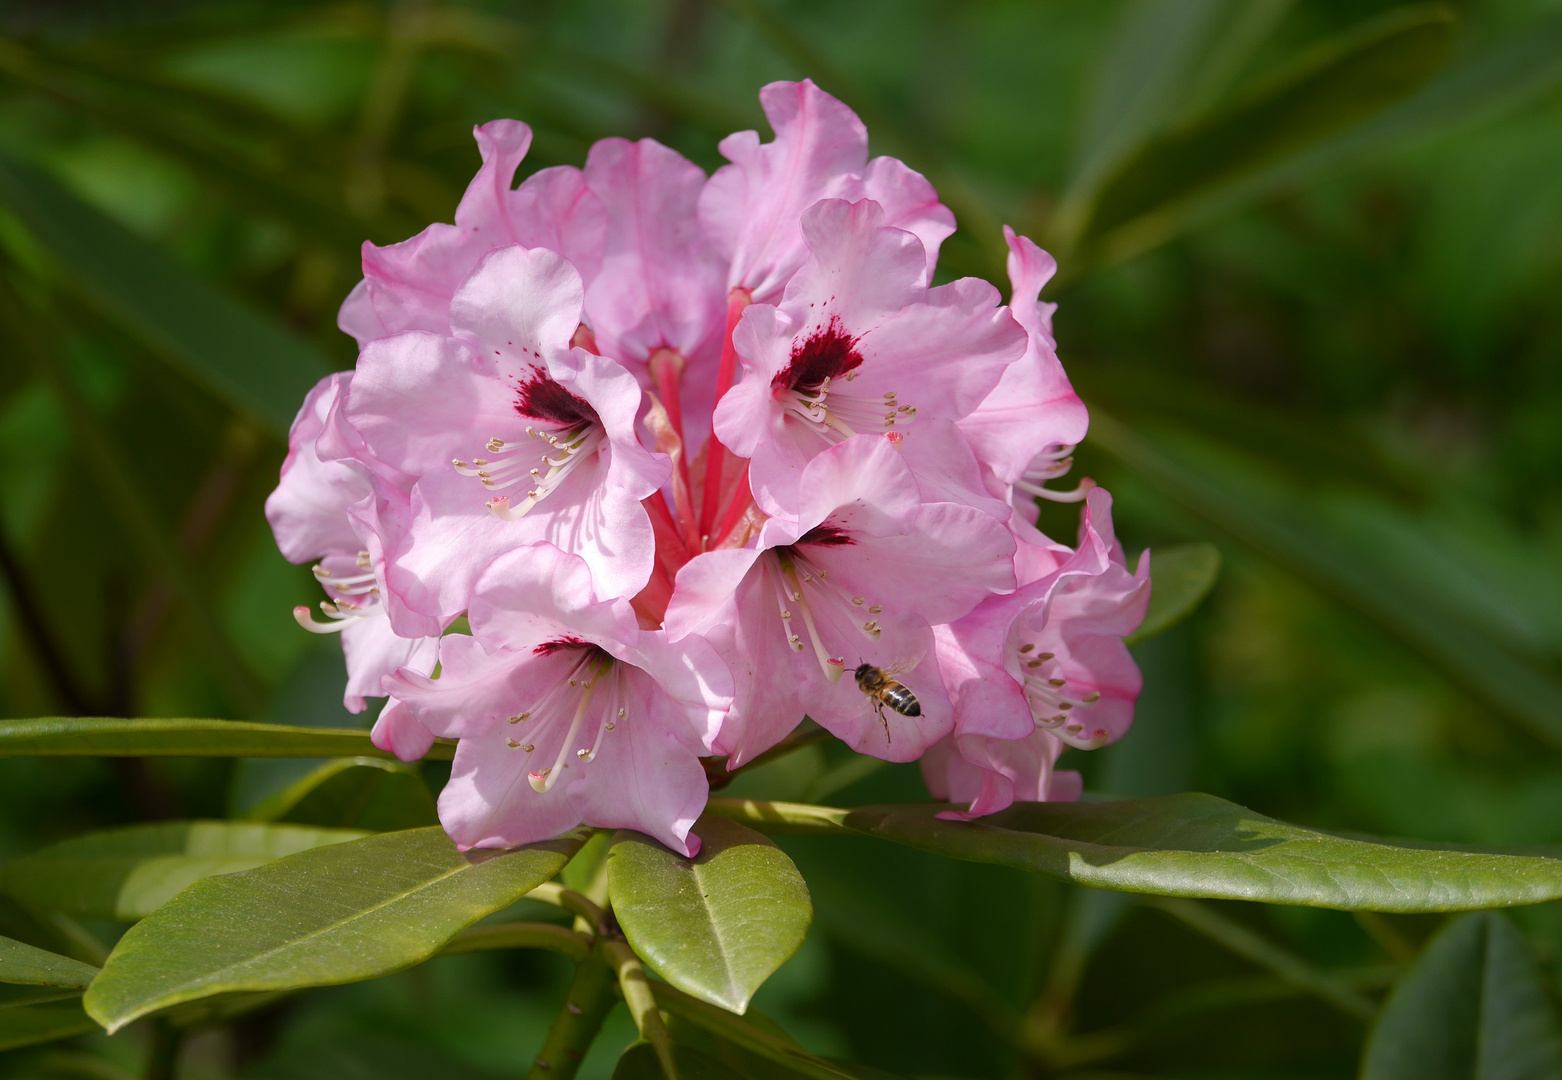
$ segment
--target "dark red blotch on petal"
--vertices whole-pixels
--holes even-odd
[[[828,324],[817,329],[805,339],[794,342],[790,359],[786,367],[773,378],[772,387],[777,390],[816,386],[828,378],[836,378],[849,372],[861,365],[863,357],[856,347],[857,339],[847,333],[838,316],[832,316]]]
[[[519,384],[515,408],[522,416],[568,426],[584,423],[599,423],[598,414],[589,403],[571,392],[540,368],[532,367],[528,376],[522,378]]]
[[[533,650],[535,655],[546,656],[568,649],[587,649],[600,651],[598,646],[586,640],[572,636],[566,636],[561,638],[539,644]]]
[[[826,546],[837,546],[850,545],[855,543],[851,536],[844,530],[827,522],[811,529],[796,541],[795,546],[811,545]]]

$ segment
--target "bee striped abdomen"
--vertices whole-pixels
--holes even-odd
[[[886,705],[898,713],[908,717],[917,717],[921,715],[920,703],[913,693],[906,687],[898,683],[892,683],[882,691],[882,699]]]

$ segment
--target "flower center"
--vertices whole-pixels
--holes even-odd
[[[528,782],[537,793],[547,793],[572,763],[587,764],[596,757],[606,735],[627,718],[627,697],[623,684],[624,671],[611,655],[598,647],[574,638],[540,644],[534,651],[541,656],[568,650],[575,658],[565,669],[565,676],[553,685],[532,706],[507,718],[505,747],[531,755],[556,743],[551,764],[528,771]]]
[[[341,574],[317,562],[311,570],[331,598],[320,602],[320,608],[330,621],[323,623],[314,620],[307,605],[296,606],[292,613],[300,626],[313,633],[321,634],[336,633],[366,618],[383,613],[376,576],[371,569],[371,559],[368,551],[359,551],[352,568],[361,572]]]
[[[771,577],[783,631],[791,649],[800,654],[805,648],[803,637],[797,632],[800,621],[824,676],[833,683],[848,670],[847,648],[832,649],[829,645],[844,646],[842,638],[850,639],[852,631],[841,632],[847,624],[869,641],[880,638],[882,605],[868,603],[867,597],[851,595],[829,579],[829,572],[809,556],[807,548],[813,544],[837,544],[853,542],[845,533],[827,526],[805,535],[797,544],[767,552],[765,572]],[[815,533],[823,533],[823,538],[810,541]]]
[[[803,420],[828,443],[835,444],[861,431],[881,430],[898,446],[903,438],[902,428],[915,419],[916,407],[899,402],[897,390],[888,390],[879,398],[852,392],[849,385],[857,379],[864,358],[856,347],[858,341],[847,334],[838,317],[832,316],[830,322],[794,345],[788,365],[772,379],[772,394],[785,410]]]
[[[551,431],[529,426],[526,431],[530,443],[511,444],[498,437],[489,439],[484,449],[491,457],[473,459],[470,463],[457,459],[452,462],[460,475],[476,477],[488,490],[500,490],[525,482],[531,484],[524,500],[513,507],[509,495],[496,495],[485,504],[494,515],[504,520],[517,520],[557,489],[582,462],[590,459],[607,439],[602,427],[594,421],[583,421],[572,426]]]
[[[1073,712],[1097,703],[1101,696],[1099,691],[1070,683],[1062,675],[1054,653],[1039,650],[1038,642],[1029,642],[1019,647],[1018,652],[1025,695],[1037,727],[1050,732],[1071,746],[1083,749],[1093,749],[1105,744],[1110,734],[1105,728],[1088,729],[1088,719]]]

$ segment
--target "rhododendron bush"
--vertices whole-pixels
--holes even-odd
[[[1399,842],[1293,825],[1188,787],[1191,731],[1172,725],[1151,690],[1185,681],[1195,655],[1146,646],[1197,610],[1221,567],[1209,543],[1142,544],[1136,505],[1179,523],[1206,520],[1397,631],[1548,740],[1556,728],[1543,667],[1422,622],[1387,564],[1352,563],[1346,540],[1376,519],[1341,502],[1312,513],[1271,513],[1276,491],[1184,439],[1125,423],[1075,391],[1068,319],[1056,282],[1158,245],[1323,130],[1311,109],[1345,79],[1362,105],[1338,132],[1415,91],[1443,60],[1451,16],[1415,7],[1365,25],[1242,98],[1168,114],[1128,152],[1108,145],[1059,205],[1001,224],[961,178],[913,138],[876,157],[859,114],[807,77],[758,89],[767,130],[726,134],[710,172],[659,139],[595,138],[562,165],[548,123],[494,118],[473,128],[478,164],[448,222],[333,223],[361,243],[361,279],[330,294],[357,360],[329,373],[281,331],[190,283],[29,167],[0,158],[0,313],[70,417],[92,411],[38,326],[59,328],[50,266],[89,267],[82,291],[287,439],[260,499],[277,551],[319,587],[308,600],[275,582],[253,589],[318,674],[287,681],[268,709],[189,563],[217,515],[200,502],[172,541],[144,518],[133,472],[101,425],[79,423],[76,438],[159,572],[128,624],[154,626],[178,603],[237,719],[133,718],[130,697],[66,696],[74,716],[0,721],[0,757],[108,757],[146,820],[102,830],[51,824],[47,843],[0,848],[0,1076],[122,1075],[94,1049],[9,1058],[7,1052],[76,1038],[78,1047],[137,1045],[151,1080],[194,1069],[202,1032],[224,1032],[238,1063],[210,1075],[357,1075],[334,1057],[252,1070],[239,1059],[312,991],[419,970],[409,995],[437,994],[445,956],[504,953],[554,965],[544,1021],[518,1023],[489,1065],[536,1078],[586,1076],[850,1080],[890,1074],[750,1008],[807,964],[816,904],[829,939],[895,975],[864,983],[895,1012],[917,983],[976,1016],[1020,1076],[1112,1069],[1184,1012],[1304,995],[1360,1024],[1366,1077],[1562,1075],[1562,1040],[1539,960],[1506,918],[1470,914],[1433,933],[1418,917],[1562,900],[1562,862],[1551,849]],[[1074,1031],[1091,955],[1124,916],[1124,895],[1267,974],[1212,983],[1140,1024]],[[1354,912],[1353,932],[1386,955],[1378,965],[1318,969],[1211,900]],[[937,938],[862,899],[888,859],[915,857],[914,887],[978,894],[981,917]],[[342,204],[367,220],[414,171],[376,165],[385,117],[365,111]],[[149,761],[234,758],[225,804],[176,814]],[[1050,957],[1020,1010],[952,942],[980,938],[982,950]],[[0,544],[21,616],[44,633],[48,615]],[[446,1060],[387,1055],[384,1075],[446,1075]],[[1347,747],[1379,738],[1352,712],[1328,729]],[[1235,130],[1250,156],[1205,168],[1203,157]],[[492,1013],[430,1022],[450,1044]],[[191,296],[209,308],[206,329],[177,330]],[[239,466],[206,482],[210,502],[238,485]],[[307,194],[269,173],[277,207]],[[853,785],[893,774],[880,802]],[[403,94],[389,60],[374,93]],[[224,436],[239,455],[255,433],[240,424]],[[40,635],[42,665],[72,685]]]

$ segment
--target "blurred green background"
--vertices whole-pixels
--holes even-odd
[[[524,171],[582,159],[595,138],[655,136],[711,170],[726,132],[765,127],[755,93],[768,80],[809,76],[861,112],[875,145],[932,177],[961,222],[940,271],[1002,280],[1001,222],[1056,252],[1059,350],[1094,419],[1075,471],[1109,485],[1127,548],[1212,540],[1225,557],[1217,589],[1193,620],[1137,649],[1147,682],[1134,732],[1119,747],[1066,759],[1099,795],[1207,790],[1276,816],[1329,829],[1486,845],[1562,844],[1562,5],[1528,0],[1403,7],[1356,0],[963,0],[585,0],[573,3],[105,3],[53,0],[0,7],[0,716],[216,716],[344,726],[338,645],[300,632],[289,609],[318,599],[312,577],[278,555],[260,511],[284,453],[286,422],[314,377],[355,358],[334,312],[358,276],[358,243],[396,241],[450,216],[477,163],[471,125],[513,116],[537,131]],[[1351,1077],[1365,1031],[1361,1015],[1240,944],[1244,928],[1358,995],[1376,998],[1440,920],[1223,904],[1200,929],[1173,910],[917,853],[819,840],[789,843],[819,911],[809,942],[756,1002],[813,1050],[908,1074],[950,1076]],[[546,955],[448,957],[400,977],[309,994],[196,1038],[187,1077],[523,1076],[560,997],[565,971]],[[0,860],[114,822],[243,812],[299,772],[296,763],[0,760]],[[846,804],[925,798],[915,773],[818,746],[740,780],[742,793]],[[0,1053],[0,1076],[134,1076],[134,1033],[47,1051]],[[1562,970],[1562,913],[1548,906],[1516,913],[1552,973]],[[583,1075],[602,1080],[633,1029],[620,1011]],[[1076,507],[1046,507],[1042,525],[1071,539]]]

